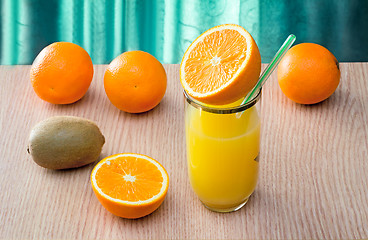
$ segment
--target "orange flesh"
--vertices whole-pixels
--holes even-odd
[[[98,170],[95,177],[98,187],[107,195],[113,198],[133,202],[147,200],[158,194],[161,190],[163,179],[161,173],[154,164],[146,160],[130,156],[126,156],[115,159],[109,160],[110,166],[105,162]]]
[[[211,92],[223,86],[232,78],[243,63],[246,58],[245,50],[247,49],[246,40],[237,30],[225,29],[224,30],[216,31],[210,34],[197,44],[191,52],[188,58],[184,69],[186,81],[191,89],[195,92],[202,93],[206,93]]]

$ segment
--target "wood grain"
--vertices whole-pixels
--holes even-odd
[[[314,106],[304,106],[293,103],[283,95],[277,84],[276,74],[273,74],[263,91],[261,100],[262,132],[259,183],[255,192],[245,207],[236,212],[227,214],[214,213],[204,208],[191,190],[187,177],[183,112],[183,97],[178,75],[179,65],[165,65],[168,76],[168,88],[164,99],[154,110],[141,114],[127,114],[115,108],[106,97],[103,86],[104,65],[95,66],[95,74],[92,84],[85,97],[74,104],[63,106],[51,105],[39,99],[33,91],[29,79],[29,66],[0,66],[1,99],[0,126],[1,131],[0,146],[0,239],[185,239],[326,239],[349,239],[368,238],[368,63],[342,63],[341,67],[342,75],[340,86],[328,100]],[[54,171],[41,168],[32,161],[26,150],[29,131],[38,122],[53,115],[73,115],[91,119],[98,124],[107,140],[100,158],[122,152],[135,152],[148,155],[160,161],[168,171],[170,178],[169,192],[162,206],[151,215],[137,220],[128,220],[113,216],[102,207],[93,193],[89,179],[93,164],[75,170]]]

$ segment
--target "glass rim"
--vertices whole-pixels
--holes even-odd
[[[215,107],[207,106],[200,102],[194,99],[190,96],[188,94],[184,89],[183,93],[186,100],[189,104],[198,109],[200,109],[207,112],[219,114],[231,114],[235,113],[242,112],[252,107],[257,103],[260,98],[262,87],[255,96],[249,102],[242,104],[238,106],[225,108],[219,108]]]

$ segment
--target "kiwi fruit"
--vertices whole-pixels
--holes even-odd
[[[75,168],[83,166],[93,162],[98,159],[105,141],[105,139],[97,125],[90,120],[78,117],[66,116],[55,116],[42,121],[35,125],[31,131],[29,138],[29,142],[27,151],[32,157],[35,162],[42,167],[50,169],[64,169]]]

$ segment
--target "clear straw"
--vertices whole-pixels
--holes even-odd
[[[279,63],[283,57],[290,48],[296,39],[295,35],[291,34],[290,34],[283,44],[277,52],[269,64],[263,72],[258,81],[256,85],[252,90],[245,98],[242,103],[243,104],[247,103],[248,101],[254,97],[263,86],[276,67],[277,67]]]

